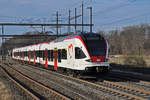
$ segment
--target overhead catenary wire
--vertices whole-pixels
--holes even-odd
[[[150,15],[150,11],[149,13],[146,13],[136,16],[129,17],[121,19],[107,23],[99,24],[102,26],[108,25],[120,22],[134,19],[147,16]]]

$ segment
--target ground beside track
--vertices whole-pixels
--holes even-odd
[[[134,73],[135,72],[136,73],[149,74],[150,76],[150,67],[144,67],[140,66],[142,67],[137,66],[125,65],[118,64],[112,63],[110,65],[112,69],[116,70],[125,71],[133,72]]]
[[[1,65],[0,68],[0,100],[29,100],[25,98],[24,94],[20,88],[17,88],[19,87],[15,85],[11,80],[7,78],[7,75],[6,77],[2,70]]]
[[[0,79],[0,100],[11,100],[11,96],[9,91],[11,90],[8,90],[7,86],[6,86],[2,80],[3,79]],[[0,76],[1,77],[1,74]]]

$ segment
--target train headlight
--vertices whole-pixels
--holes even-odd
[[[92,62],[92,60],[90,59],[85,60],[88,62]]]
[[[109,59],[107,58],[106,57],[105,62],[108,62]]]
[[[88,68],[85,68],[86,71],[88,71]]]

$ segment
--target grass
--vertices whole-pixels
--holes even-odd
[[[124,65],[130,65],[142,67],[150,67],[150,56],[143,56],[129,55],[118,55],[116,56],[112,56],[114,57],[110,56],[109,63],[112,63]]]
[[[133,56],[129,55],[131,56],[118,55],[120,56],[110,57],[110,61],[109,61],[111,66],[112,66],[113,69],[117,69],[125,71],[131,71],[141,73],[150,74],[150,56]]]

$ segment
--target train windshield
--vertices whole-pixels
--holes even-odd
[[[85,45],[86,45],[89,52],[90,56],[105,56],[105,48],[106,50],[105,46],[106,48],[105,40],[101,35],[97,34],[85,34],[84,37]]]

